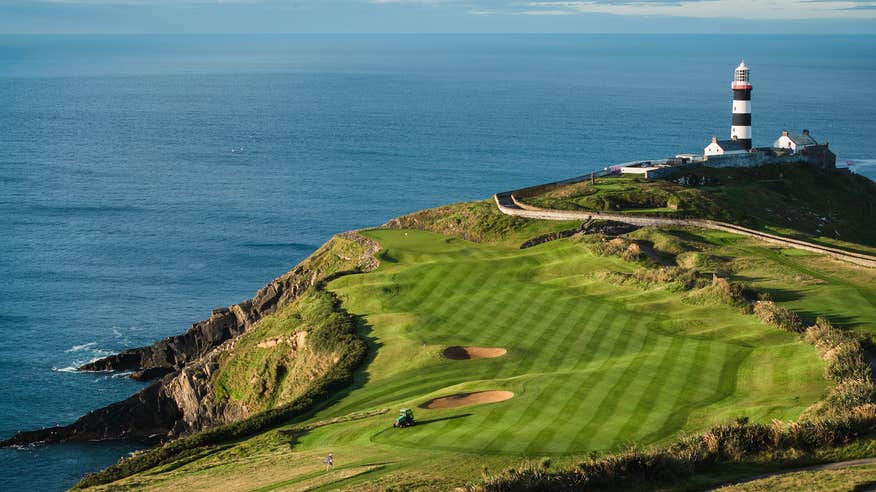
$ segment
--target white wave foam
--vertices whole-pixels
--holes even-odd
[[[855,167],[872,167],[876,166],[876,159],[838,159],[838,165],[842,166]]]
[[[97,342],[90,342],[80,345],[75,345],[69,349],[64,351],[66,352],[64,353],[77,352],[89,349],[94,346],[97,345]]]
[[[76,370],[78,370],[76,366],[69,366],[61,368],[56,367],[52,367],[52,371],[59,372],[64,372],[73,373],[78,371]]]

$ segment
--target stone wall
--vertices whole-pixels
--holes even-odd
[[[717,168],[727,168],[731,167],[746,168],[775,164],[806,164],[822,168],[835,168],[836,156],[829,150],[827,145],[818,145],[804,149],[801,153],[791,154],[784,151],[766,150],[760,150],[744,154],[738,154],[710,156],[703,162],[703,166]]]

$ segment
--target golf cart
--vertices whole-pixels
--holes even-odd
[[[415,422],[412,410],[408,408],[400,409],[400,414],[394,423],[394,427],[399,428],[409,427],[415,425]]]

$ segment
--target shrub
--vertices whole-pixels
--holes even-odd
[[[845,380],[870,380],[871,368],[865,357],[860,344],[857,340],[852,340],[841,343],[825,351],[823,357],[826,364],[825,371],[825,377],[830,380],[837,382]]]
[[[797,314],[785,308],[778,305],[772,301],[757,301],[754,306],[754,314],[763,322],[768,325],[782,329],[789,332],[800,333],[804,331],[805,327]]]
[[[845,380],[836,385],[830,392],[824,401],[825,405],[825,413],[828,415],[837,415],[854,409],[861,406],[874,403],[876,400],[876,388],[870,378],[864,379],[855,379]]]
[[[549,471],[527,463],[519,467],[506,470],[494,476],[485,475],[485,479],[479,486],[469,487],[469,491],[502,491],[557,490],[561,491],[602,490],[621,490],[645,487],[650,489],[661,483],[672,483],[694,474],[714,463],[743,460],[767,452],[793,452],[797,450],[811,451],[815,449],[845,445],[858,436],[876,431],[876,405],[868,404],[856,408],[844,415],[836,418],[790,423],[775,421],[771,425],[750,423],[745,419],[739,419],[733,423],[714,426],[702,434],[685,437],[662,449],[642,450],[635,448],[625,452],[602,457],[594,456],[579,463],[576,467]]]

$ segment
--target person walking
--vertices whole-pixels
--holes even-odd
[[[333,469],[333,456],[330,452],[324,461],[326,471]]]

